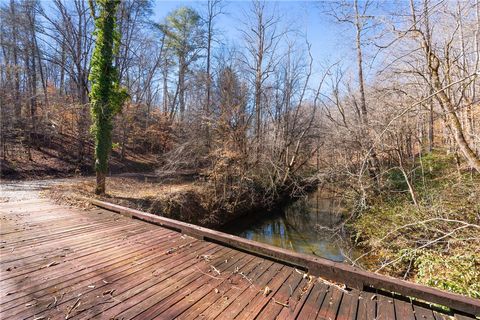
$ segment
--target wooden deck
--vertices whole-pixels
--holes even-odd
[[[257,244],[185,224],[166,219],[155,221],[157,225],[126,217],[105,209],[83,210],[56,205],[44,199],[0,204],[1,240],[0,319],[83,319],[88,318],[111,319],[354,319],[417,319],[426,320],[451,319],[446,315],[426,304],[412,303],[411,299],[374,289],[367,290],[345,289],[342,283],[337,284],[308,275],[292,265],[299,265],[299,259],[309,259],[292,253],[292,263],[283,263],[289,253],[282,251],[272,259],[268,258],[268,250],[277,251],[260,244],[255,254],[247,253],[249,246],[254,248]],[[478,300],[458,298],[454,295],[452,304],[468,310],[480,310]],[[468,316],[452,313],[458,319],[473,319]],[[156,220],[151,215],[145,214],[145,220]],[[193,237],[185,234],[181,225],[185,227]],[[116,210],[129,216],[129,210]],[[340,278],[346,271],[338,273]]]

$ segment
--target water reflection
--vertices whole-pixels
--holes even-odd
[[[312,254],[332,260],[337,261],[342,261],[346,260],[346,256],[355,256],[354,251],[350,245],[347,236],[340,231],[334,232],[331,229],[337,228],[342,219],[342,209],[341,204],[338,199],[326,198],[319,192],[315,192],[306,198],[297,201],[276,213],[260,220],[254,221],[247,221],[243,225],[239,225],[228,231],[245,238],[304,253]]]

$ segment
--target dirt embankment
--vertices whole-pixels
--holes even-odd
[[[107,178],[107,195],[98,197],[99,199],[128,207],[187,222],[207,226],[213,226],[218,224],[210,213],[208,200],[205,195],[203,182],[194,181],[190,175],[186,174],[164,175],[160,176],[140,174],[126,174]],[[93,193],[95,186],[94,178],[53,186],[45,194],[58,201],[78,204],[78,196],[94,197]]]
[[[98,199],[128,207],[206,227],[219,228],[262,207],[256,205],[259,201],[254,194],[242,194],[233,200],[230,198],[226,199],[216,195],[211,186],[206,182],[189,172],[175,172],[169,173],[161,172],[157,174],[124,174],[107,178],[107,195],[97,197]],[[47,196],[64,203],[73,203],[82,206],[86,204],[77,202],[79,197],[94,197],[95,180],[93,177],[53,186],[46,192]]]

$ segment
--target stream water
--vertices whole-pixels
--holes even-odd
[[[326,198],[322,192],[318,191],[303,199],[298,200],[275,212],[266,215],[261,219],[249,219],[228,228],[227,232],[249,239],[269,244],[298,252],[311,254],[335,261],[342,262],[358,255],[358,251],[352,246],[347,234],[342,230],[334,232],[332,229],[339,226],[342,221],[342,207],[340,201],[334,198]]]

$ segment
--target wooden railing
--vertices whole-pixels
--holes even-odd
[[[141,220],[174,230],[193,237],[213,242],[296,266],[315,276],[321,277],[333,282],[342,283],[348,287],[363,290],[370,287],[400,294],[404,296],[416,298],[428,302],[448,307],[453,310],[480,317],[480,300],[448,292],[422,285],[370,272],[364,271],[349,265],[309,255],[299,253],[250,240],[191,224],[155,215],[94,199],[85,199],[97,206],[133,218]]]

